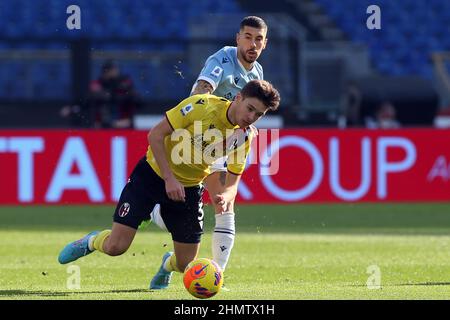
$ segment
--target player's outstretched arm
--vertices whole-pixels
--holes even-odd
[[[166,156],[166,151],[164,141],[165,137],[169,135],[174,131],[166,118],[164,118],[160,123],[153,128],[148,134],[148,141],[152,150],[155,159],[160,169],[163,178],[165,182],[166,193],[171,200],[178,201],[185,201],[185,192],[184,187],[175,177],[171,169],[170,168],[168,160]]]

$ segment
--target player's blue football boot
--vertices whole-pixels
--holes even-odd
[[[170,283],[171,278],[173,272],[164,270],[164,266],[165,262],[173,255],[173,252],[168,252],[164,254],[161,265],[157,273],[153,278],[150,283],[150,289],[158,290],[161,289],[166,289]]]
[[[100,231],[93,231],[82,238],[76,241],[72,242],[65,246],[63,250],[59,254],[58,260],[60,264],[66,264],[76,260],[81,257],[86,256],[94,251],[89,250],[88,244],[90,237],[97,235]]]

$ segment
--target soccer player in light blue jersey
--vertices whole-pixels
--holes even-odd
[[[192,90],[192,94],[204,93],[208,92],[218,96],[221,96],[229,100],[234,100],[236,94],[242,90],[243,86],[250,81],[256,79],[263,80],[263,68],[256,60],[266,46],[267,40],[266,36],[267,28],[259,28],[248,25],[250,21],[258,25],[255,17],[247,17],[242,21],[240,32],[236,35],[238,47],[226,46],[215,53],[208,58],[195,83]]]
[[[263,80],[263,67],[256,61],[267,45],[267,34],[268,28],[264,20],[255,16],[247,16],[241,22],[239,31],[236,35],[237,47],[226,46],[215,53],[208,58],[193,87],[191,94],[210,93],[233,101],[236,96],[249,81],[256,79]],[[234,244],[235,230],[234,199],[224,211],[217,201],[217,196],[223,192],[227,169],[225,157],[213,164],[210,175],[205,180],[205,185],[215,209],[215,226],[212,238],[212,248],[213,258],[224,271],[227,265]]]
[[[239,31],[236,35],[237,47],[226,46],[212,55],[206,60],[205,64],[192,88],[191,95],[209,93],[223,97],[232,101],[247,83],[256,79],[263,80],[263,67],[256,61],[267,45],[267,26],[262,18],[254,16],[247,16],[241,22]],[[225,157],[214,163],[211,169],[211,173],[204,181],[205,185],[215,209],[215,226],[212,238],[212,248],[213,258],[224,271],[226,267],[234,244],[235,230],[234,200],[224,209],[217,198],[224,190],[227,169]],[[159,207],[152,212],[152,221],[164,229],[164,224],[159,213]],[[253,126],[252,130],[256,130]]]

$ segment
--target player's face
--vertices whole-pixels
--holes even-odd
[[[238,33],[236,38],[239,55],[244,61],[248,63],[252,63],[257,60],[260,55],[262,51],[265,47],[267,42],[266,36],[267,30],[265,29],[260,29],[247,26],[243,26],[245,27]]]
[[[260,100],[252,97],[248,97],[244,99],[239,93],[236,98],[239,104],[239,108],[237,108],[237,113],[236,117],[237,125],[242,128],[247,127],[254,123],[258,120],[265,115],[268,109]]]

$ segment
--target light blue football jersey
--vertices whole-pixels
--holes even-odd
[[[263,67],[256,61],[255,61],[251,70],[247,71],[239,61],[237,57],[237,47],[226,46],[207,58],[204,66],[195,82],[191,92],[194,90],[198,80],[202,80],[206,81],[212,85],[214,95],[223,97],[229,100],[234,100],[235,97],[249,81],[257,79],[263,80]]]

